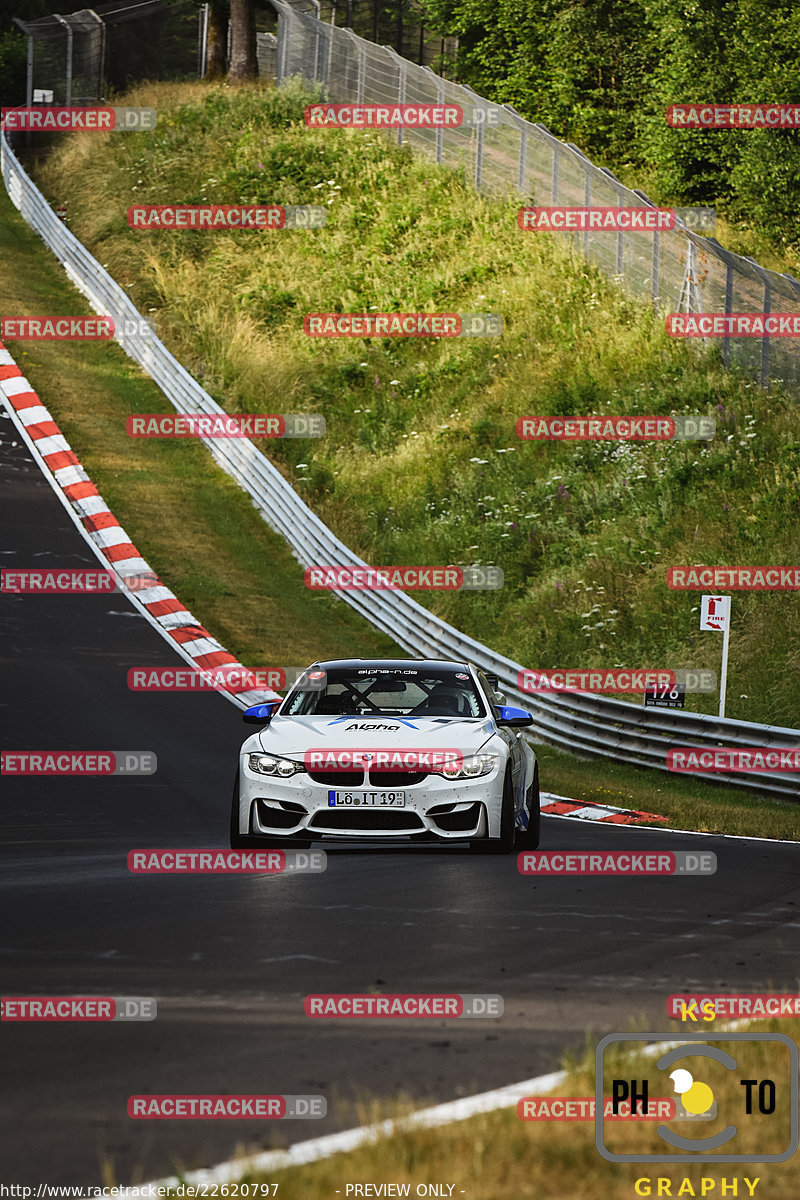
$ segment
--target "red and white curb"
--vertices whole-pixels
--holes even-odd
[[[241,707],[277,698],[280,694],[268,688],[249,689],[241,677],[249,671],[207,631],[166,586],[157,586],[133,591],[125,586],[124,575],[154,573],[109,509],[56,423],[4,345],[0,341],[0,395],[11,419],[78,529],[104,567],[118,575],[120,587],[139,610],[183,658],[198,670],[213,670],[221,679],[233,672],[234,679],[230,687],[219,689],[220,693]]]
[[[609,824],[628,825],[656,822],[665,822],[669,819],[662,815],[655,814],[591,802],[583,802],[550,793],[542,792],[540,810],[542,814]]]

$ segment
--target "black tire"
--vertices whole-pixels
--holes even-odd
[[[239,833],[239,795],[240,775],[237,769],[233,790],[230,823],[230,848],[235,849],[243,849],[252,847],[257,841],[250,836]]]
[[[308,849],[311,844],[311,840],[283,838],[278,835],[271,837],[267,835],[242,835],[239,831],[239,792],[240,776],[237,770],[233,791],[230,825],[230,845],[232,849],[248,849],[252,848],[269,849]]]
[[[515,820],[513,790],[511,775],[507,773],[505,779],[501,815],[501,824],[500,837],[496,839],[487,838],[470,842],[472,852],[495,855],[507,855],[513,853],[515,846],[515,831],[514,824]]]
[[[517,849],[524,851],[535,850],[539,847],[541,832],[540,807],[540,793],[538,767],[537,763],[534,774],[534,778],[528,793],[528,797],[530,818],[528,827],[526,831],[520,831],[517,836]]]

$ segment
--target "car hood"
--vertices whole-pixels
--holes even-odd
[[[494,723],[490,718],[465,720],[455,717],[427,717],[373,718],[317,716],[276,717],[257,737],[265,752],[295,757],[313,749],[344,748],[362,750],[403,748],[457,749],[463,755],[478,753],[496,734]]]

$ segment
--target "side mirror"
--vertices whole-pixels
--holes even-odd
[[[511,706],[499,706],[496,710],[496,725],[504,727],[526,727],[534,724],[534,718],[531,713],[523,709]]]
[[[281,701],[277,700],[250,706],[244,712],[242,718],[245,723],[263,725],[268,724]]]

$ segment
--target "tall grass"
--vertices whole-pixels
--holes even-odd
[[[314,411],[326,416],[328,434],[318,441],[269,442],[262,446],[296,488],[343,540],[372,563],[495,563],[506,573],[502,593],[423,595],[424,603],[468,633],[529,666],[695,666],[719,669],[721,638],[699,631],[698,594],[669,592],[664,573],[671,563],[798,563],[799,445],[795,399],[776,388],[766,393],[722,366],[717,356],[668,339],[660,322],[549,236],[520,233],[515,222],[516,202],[477,197],[461,173],[439,168],[374,132],[307,130],[301,112],[314,94],[296,82],[284,88],[160,84],[138,88],[126,101],[159,108],[158,128],[148,135],[72,135],[40,170],[40,183],[53,202],[68,202],[70,225],[146,312],[154,310],[169,346],[229,411]],[[800,709],[800,615],[792,594],[736,594],[733,604],[728,716],[796,726]],[[709,413],[718,419],[717,437],[708,444],[522,443],[514,426],[522,414],[627,413]],[[125,223],[126,209],[135,203],[265,202],[325,204],[329,214],[325,230],[262,233],[131,231]],[[497,311],[505,318],[505,334],[496,339],[310,339],[301,331],[304,312],[335,311]],[[690,708],[715,712],[714,696],[686,698]]]

